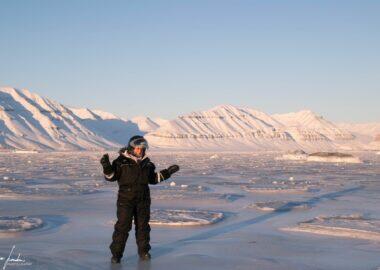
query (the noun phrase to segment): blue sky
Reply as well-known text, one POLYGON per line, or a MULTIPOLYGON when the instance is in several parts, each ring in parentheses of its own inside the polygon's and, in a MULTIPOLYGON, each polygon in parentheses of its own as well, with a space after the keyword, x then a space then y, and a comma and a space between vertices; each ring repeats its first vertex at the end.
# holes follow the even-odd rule
POLYGON ((365 122, 380 121, 380 1, 209 1, 205 0, 179 1, 101 1, 91 0, 39 1, 1 0, 0 5, 0 85, 26 88, 67 105, 100 109, 127 117, 139 115, 168 118, 193 111, 207 109, 222 103, 255 108, 271 114, 310 109, 334 121, 365 122))

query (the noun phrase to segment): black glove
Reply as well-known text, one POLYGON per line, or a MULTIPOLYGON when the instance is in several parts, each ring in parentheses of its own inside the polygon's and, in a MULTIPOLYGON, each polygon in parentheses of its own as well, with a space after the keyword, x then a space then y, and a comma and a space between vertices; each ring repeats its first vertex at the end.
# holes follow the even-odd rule
POLYGON ((100 160, 100 162, 103 167, 103 173, 107 175, 112 174, 113 172, 112 166, 109 159, 109 155, 108 154, 104 154, 100 160))
POLYGON ((171 175, 178 171, 179 171, 179 166, 177 165, 171 165, 171 166, 167 168, 169 174, 171 175))

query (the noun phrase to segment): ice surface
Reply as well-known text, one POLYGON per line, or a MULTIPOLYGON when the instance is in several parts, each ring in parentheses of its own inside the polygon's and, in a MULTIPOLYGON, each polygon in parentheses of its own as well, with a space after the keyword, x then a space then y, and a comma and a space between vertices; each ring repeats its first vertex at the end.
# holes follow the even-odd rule
POLYGON ((277 160, 283 160, 300 161, 306 161, 308 157, 308 154, 302 150, 297 150, 295 151, 291 151, 286 153, 281 156, 274 158, 277 160))
POLYGON ((301 150, 297 150, 295 151, 286 153, 281 156, 275 158, 275 160, 281 160, 298 161, 321 162, 344 163, 360 163, 362 162, 359 158, 349 154, 347 154, 336 152, 319 152, 308 155, 307 153, 301 150))
POLYGON ((328 217, 324 216, 320 216, 308 221, 297 223, 299 224, 295 227, 282 228, 284 230, 296 232, 305 232, 317 234, 334 236, 341 237, 356 238, 369 240, 380 241, 380 220, 376 219, 366 218, 359 214, 354 214, 352 215, 330 216, 328 217))
POLYGON ((251 192, 268 193, 276 193, 287 192, 291 193, 306 192, 310 190, 308 189, 315 187, 310 181, 292 180, 274 180, 270 182, 271 181, 261 180, 255 180, 250 184, 243 186, 244 189, 251 192))
MULTIPOLYGON (((172 209, 152 209, 151 212, 150 225, 175 226, 187 226, 208 225, 213 224, 220 221, 224 218, 224 213, 220 212, 201 210, 172 209)), ((113 224, 117 221, 114 220, 108 223, 113 224)))
MULTIPOLYGON (((138 262, 134 231, 130 232, 125 254, 120 269, 177 269, 179 264, 182 270, 200 269, 223 270, 235 268, 265 270, 294 269, 307 270, 335 269, 340 270, 359 270, 376 269, 379 265, 379 241, 358 240, 354 238, 323 237, 304 233, 290 233, 279 229, 319 217, 336 217, 359 213, 357 221, 349 220, 326 219, 311 225, 349 229, 361 230, 360 235, 378 233, 376 220, 380 218, 380 159, 372 152, 359 152, 354 154, 365 162, 357 164, 341 163, 294 162, 274 159, 281 153, 218 153, 218 158, 210 158, 215 152, 204 153, 188 152, 151 152, 148 153, 158 169, 166 168, 172 164, 179 164, 182 169, 170 179, 157 185, 151 185, 152 209, 152 222, 160 222, 160 227, 153 224, 151 234, 152 260, 146 268, 138 262), (208 224, 205 226, 186 226, 191 224, 208 224), (176 186, 170 186, 171 181, 175 182, 176 186), (271 192, 256 192, 264 190, 271 192)), ((53 153, 26 154, 14 153, 0 154, 0 204, 1 216, 37 218, 43 221, 43 225, 30 230, 15 232, 4 232, 0 238, 0 257, 6 258, 13 244, 33 265, 27 269, 86 269, 110 269, 110 254, 108 246, 111 240, 116 213, 117 183, 104 180, 99 162, 102 152, 83 152, 53 153)), ((112 160, 116 157, 116 152, 109 151, 112 160)))
POLYGON ((153 199, 158 200, 167 200, 190 199, 221 199, 225 200, 230 201, 236 200, 244 196, 243 195, 227 193, 220 194, 220 193, 211 192, 211 188, 200 185, 186 185, 182 184, 182 185, 171 184, 175 182, 170 182, 169 185, 165 183, 151 187, 151 195, 153 199))

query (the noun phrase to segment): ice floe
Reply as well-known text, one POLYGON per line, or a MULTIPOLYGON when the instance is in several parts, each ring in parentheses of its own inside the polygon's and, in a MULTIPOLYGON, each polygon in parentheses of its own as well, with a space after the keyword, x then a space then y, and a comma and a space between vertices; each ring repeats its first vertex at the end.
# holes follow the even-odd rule
POLYGON ((289 211, 294 209, 295 210, 305 210, 310 208, 309 204, 304 202, 284 201, 269 201, 267 202, 259 202, 253 203, 248 205, 247 208, 252 208, 263 211, 289 211))
POLYGON ((372 219, 358 214, 349 215, 331 216, 328 217, 324 216, 320 216, 310 220, 298 223, 295 227, 287 227, 281 229, 285 231, 298 232, 303 232, 316 234, 350 238, 355 238, 360 239, 380 241, 380 219, 372 219))
POLYGON ((219 221, 224 217, 223 213, 219 212, 200 210, 189 210, 167 209, 153 209, 151 217, 150 224, 158 225, 179 226, 202 225, 207 225, 215 223, 219 221))
POLYGON ((0 216, 0 233, 17 232, 30 230, 38 228, 43 226, 43 220, 39 218, 34 217, 22 216, 0 216))

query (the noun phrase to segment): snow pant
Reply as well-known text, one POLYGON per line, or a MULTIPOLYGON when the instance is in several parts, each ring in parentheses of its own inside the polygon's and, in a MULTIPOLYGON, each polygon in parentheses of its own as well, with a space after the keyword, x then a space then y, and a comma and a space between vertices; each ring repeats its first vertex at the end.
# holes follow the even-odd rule
POLYGON ((143 200, 119 201, 118 199, 117 206, 117 221, 114 226, 114 231, 112 237, 112 242, 109 247, 113 256, 120 258, 123 256, 124 251, 125 247, 130 231, 132 227, 132 219, 134 219, 135 227, 135 231, 136 243, 138 247, 138 251, 139 255, 146 253, 151 249, 150 243, 150 233, 151 229, 149 224, 150 216, 150 197, 149 199, 143 200))

